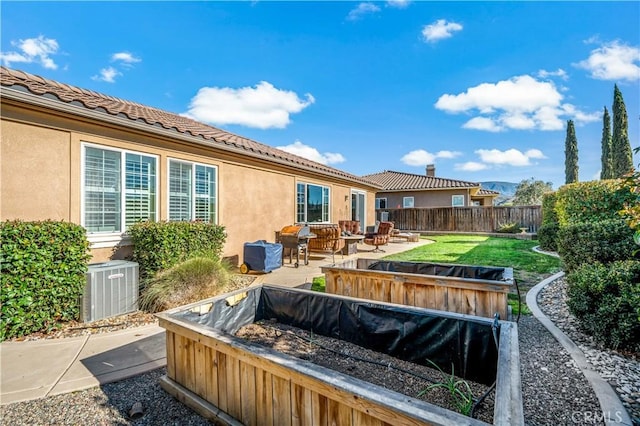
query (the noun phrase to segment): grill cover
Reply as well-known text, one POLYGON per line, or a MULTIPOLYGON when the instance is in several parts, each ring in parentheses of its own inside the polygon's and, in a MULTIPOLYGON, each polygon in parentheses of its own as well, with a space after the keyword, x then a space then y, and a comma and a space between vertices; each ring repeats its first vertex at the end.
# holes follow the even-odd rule
POLYGON ((269 243, 264 240, 258 240, 258 241, 246 243, 244 245, 244 262, 249 270, 261 271, 266 272, 270 272, 282 266, 283 245, 279 243, 269 243))

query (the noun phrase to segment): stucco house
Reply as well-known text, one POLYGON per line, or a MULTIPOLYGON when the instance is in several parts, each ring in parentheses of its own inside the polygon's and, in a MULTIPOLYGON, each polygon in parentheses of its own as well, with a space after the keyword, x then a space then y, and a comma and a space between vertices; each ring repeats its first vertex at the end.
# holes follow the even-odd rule
POLYGON ((454 207, 483 206, 493 206, 493 201, 500 193, 484 189, 477 183, 445 178, 435 176, 435 165, 427 165, 425 174, 423 175, 392 171, 388 171, 362 176, 366 180, 376 183, 383 188, 376 193, 376 209, 380 210, 389 209, 414 208, 454 207))
POLYGON ((0 73, 1 129, 0 168, 0 220, 62 220, 80 224, 87 229, 94 262, 126 257, 132 250, 125 231, 129 225, 140 220, 200 220, 223 225, 228 233, 223 256, 242 262, 243 243, 259 240, 273 241, 277 230, 297 222, 336 223, 340 220, 360 220, 364 226, 375 222, 375 194, 381 187, 362 178, 190 119, 181 115, 61 83, 24 72, 2 67, 0 73))

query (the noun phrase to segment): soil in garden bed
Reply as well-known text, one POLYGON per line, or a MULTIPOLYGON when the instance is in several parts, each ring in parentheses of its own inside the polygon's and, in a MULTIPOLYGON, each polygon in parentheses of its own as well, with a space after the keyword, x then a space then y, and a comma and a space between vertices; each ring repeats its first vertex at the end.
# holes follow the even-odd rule
MULTIPOLYGON (((440 371, 436 369, 401 360, 382 353, 376 352, 345 341, 315 334, 311 332, 272 321, 260 321, 244 327, 237 332, 236 336, 316 364, 380 386, 393 391, 440 406, 452 411, 460 412, 450 391, 439 386, 423 393, 432 383, 444 383, 451 378, 451 370, 440 371)), ((493 424, 494 398, 495 392, 492 390, 481 404, 476 408, 474 417, 493 424)), ((474 399, 478 399, 489 390, 488 386, 467 380, 474 399)))

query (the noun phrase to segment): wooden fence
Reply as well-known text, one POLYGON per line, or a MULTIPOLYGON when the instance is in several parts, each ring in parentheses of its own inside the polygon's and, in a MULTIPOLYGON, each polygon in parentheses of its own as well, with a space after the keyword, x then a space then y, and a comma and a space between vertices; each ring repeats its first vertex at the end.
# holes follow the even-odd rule
POLYGON ((376 211, 376 216, 379 220, 387 216, 389 221, 394 222, 395 228, 400 229, 419 231, 475 232, 494 232, 503 225, 517 223, 519 227, 526 228, 527 232, 536 233, 542 222, 541 206, 515 206, 509 207, 480 206, 476 207, 458 207, 424 208, 386 209, 376 211), (384 213, 388 211, 388 216, 384 213))

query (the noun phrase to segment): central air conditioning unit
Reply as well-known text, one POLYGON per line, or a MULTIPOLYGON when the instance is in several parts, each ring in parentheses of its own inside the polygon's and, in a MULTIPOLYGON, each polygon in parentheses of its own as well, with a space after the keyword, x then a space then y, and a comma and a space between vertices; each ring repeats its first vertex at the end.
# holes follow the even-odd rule
POLYGON ((80 321, 89 322, 133 312, 138 310, 139 267, 138 263, 121 260, 115 260, 102 263, 90 264, 86 275, 86 283, 80 305, 80 321))

